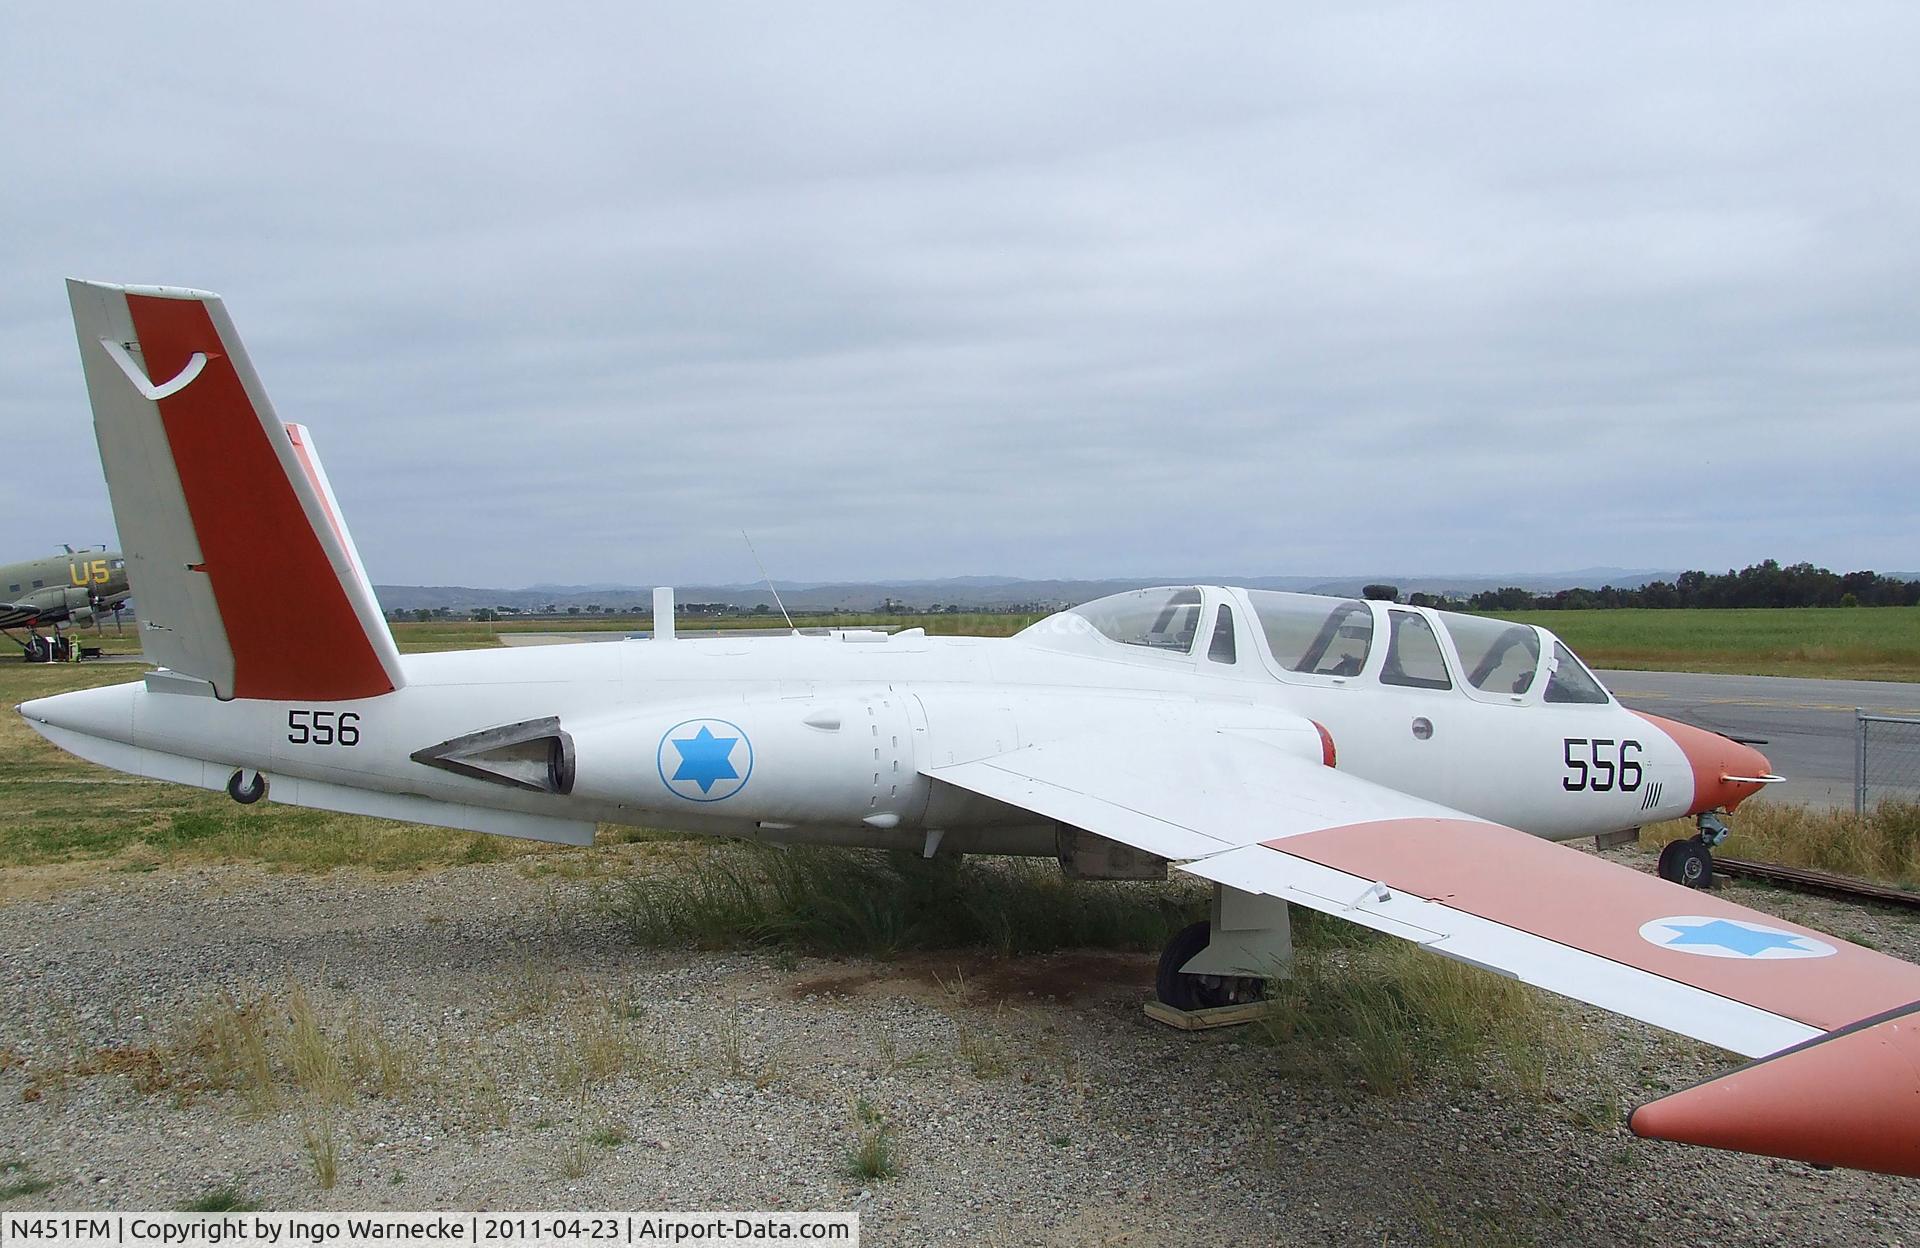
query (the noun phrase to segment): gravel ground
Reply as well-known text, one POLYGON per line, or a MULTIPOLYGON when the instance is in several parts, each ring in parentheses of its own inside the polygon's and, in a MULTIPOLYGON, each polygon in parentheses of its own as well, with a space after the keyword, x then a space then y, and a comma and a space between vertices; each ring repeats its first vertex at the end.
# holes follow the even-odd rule
MULTIPOLYGON (((1581 1107, 1633 1103, 1731 1065, 1725 1056, 1598 1012, 1575 1011, 1598 1056, 1556 1073, 1562 1094, 1548 1099, 1481 1087, 1433 1086, 1390 1099, 1287 1077, 1275 1052, 1242 1033, 1174 1034, 1142 1018, 1153 962, 1145 955, 1081 954, 1001 961, 963 955, 874 962, 643 949, 626 941, 604 903, 605 870, 620 854, 604 850, 584 877, 516 861, 400 878, 274 874, 233 866, 111 875, 11 872, 0 885, 0 1152, 52 1186, 8 1200, 4 1208, 168 1208, 232 1183, 266 1208, 857 1208, 868 1244, 1831 1244, 1920 1244, 1920 1183, 1642 1141, 1581 1107), (221 1077, 203 1042, 232 1002, 270 1001, 279 1027, 296 992, 310 1002, 354 1085, 335 1103, 283 1083, 275 1104, 221 1077), (890 1180, 853 1178, 847 1157, 872 1119, 885 1123, 901 1170, 890 1180), (322 1188, 314 1165, 331 1138, 338 1178, 322 1188)), ((1920 922, 1903 914, 1746 887, 1738 900, 1920 960, 1920 922)))

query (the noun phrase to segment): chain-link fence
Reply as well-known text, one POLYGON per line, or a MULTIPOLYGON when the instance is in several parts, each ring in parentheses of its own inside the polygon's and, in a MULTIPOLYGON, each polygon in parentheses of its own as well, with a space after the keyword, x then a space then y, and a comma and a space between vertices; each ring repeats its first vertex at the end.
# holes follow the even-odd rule
POLYGON ((1920 718, 1875 715, 1856 709, 1856 766, 1855 805, 1857 814, 1863 814, 1869 804, 1887 798, 1920 802, 1920 718))

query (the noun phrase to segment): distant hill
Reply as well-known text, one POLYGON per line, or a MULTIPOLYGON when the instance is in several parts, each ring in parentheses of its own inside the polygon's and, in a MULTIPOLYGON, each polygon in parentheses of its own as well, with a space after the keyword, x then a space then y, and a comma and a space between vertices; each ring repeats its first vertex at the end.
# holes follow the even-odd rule
MULTIPOLYGON (((1052 610, 1114 593, 1150 585, 1208 583, 1358 597, 1364 585, 1382 583, 1398 586, 1403 596, 1414 592, 1461 597, 1505 587, 1518 587, 1539 594, 1609 585, 1625 589, 1679 575, 1671 570, 1588 568, 1566 572, 1438 575, 1298 576, 1203 575, 1075 580, 1042 580, 988 576, 970 576, 928 580, 836 583, 776 582, 787 607, 795 611, 878 611, 888 599, 921 609, 936 605, 990 610, 1029 606, 1052 610)), ((501 606, 524 610, 596 606, 609 609, 650 611, 652 586, 544 585, 518 589, 447 586, 376 585, 376 594, 384 610, 448 609, 458 611, 501 606)), ((774 601, 764 585, 680 586, 674 587, 678 603, 716 603, 748 609, 774 601)))

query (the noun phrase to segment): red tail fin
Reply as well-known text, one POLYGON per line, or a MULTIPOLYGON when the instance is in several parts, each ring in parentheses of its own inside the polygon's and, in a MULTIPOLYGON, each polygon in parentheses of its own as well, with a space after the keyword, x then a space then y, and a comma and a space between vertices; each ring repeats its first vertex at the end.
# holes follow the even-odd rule
POLYGON ((276 418, 219 298, 200 291, 68 283, 98 438, 146 653, 156 662, 212 682, 218 696, 280 700, 342 700, 382 695, 403 683, 398 655, 308 439, 294 436, 276 418))

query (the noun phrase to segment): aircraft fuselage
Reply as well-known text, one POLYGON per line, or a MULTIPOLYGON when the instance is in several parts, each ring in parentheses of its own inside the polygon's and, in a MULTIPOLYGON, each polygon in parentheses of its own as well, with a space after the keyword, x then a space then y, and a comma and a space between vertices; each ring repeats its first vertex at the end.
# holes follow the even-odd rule
POLYGON ((1241 622, 1236 662, 1113 644, 1064 612, 1009 640, 851 632, 775 638, 635 640, 404 656, 405 686, 381 697, 336 702, 220 701, 202 683, 170 675, 26 704, 22 713, 65 749, 126 769, 219 788, 237 771, 264 773, 274 799, 561 840, 582 840, 601 822, 780 840, 917 848, 938 828, 948 849, 1052 855, 1056 831, 1027 812, 934 780, 925 772, 1059 740, 1094 727, 1151 733, 1181 723, 1241 735, 1470 814, 1559 840, 1620 830, 1729 803, 1728 793, 1702 783, 1698 746, 1683 730, 1606 702, 1560 706, 1532 696, 1469 697, 1457 673, 1448 690, 1382 685, 1378 657, 1351 678, 1284 680, 1259 637, 1241 591, 1208 588, 1205 617, 1223 606, 1241 622), (488 810, 528 817, 519 825, 468 816, 488 810))

